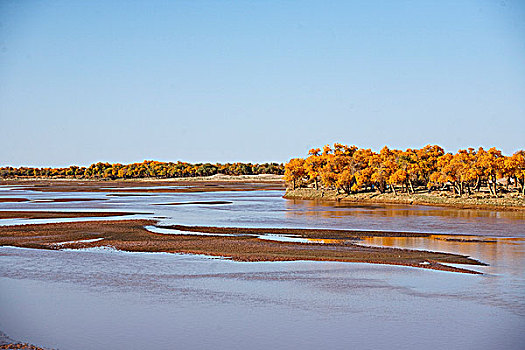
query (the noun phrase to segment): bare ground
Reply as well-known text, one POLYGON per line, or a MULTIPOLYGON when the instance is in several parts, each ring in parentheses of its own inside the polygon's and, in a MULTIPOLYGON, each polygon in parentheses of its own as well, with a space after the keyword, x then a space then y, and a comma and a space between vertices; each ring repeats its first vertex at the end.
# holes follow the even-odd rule
POLYGON ((0 219, 40 219, 63 218, 69 218, 92 217, 105 217, 118 216, 138 214, 139 213, 121 212, 71 212, 49 211, 0 211, 0 219))
POLYGON ((22 186, 18 189, 30 190, 44 192, 98 192, 127 193, 131 193, 186 192, 205 192, 228 191, 271 190, 284 190, 285 186, 281 176, 275 175, 262 175, 240 176, 215 175, 208 177, 162 179, 139 179, 117 180, 69 179, 10 179, 0 180, 0 185, 13 186, 22 186))

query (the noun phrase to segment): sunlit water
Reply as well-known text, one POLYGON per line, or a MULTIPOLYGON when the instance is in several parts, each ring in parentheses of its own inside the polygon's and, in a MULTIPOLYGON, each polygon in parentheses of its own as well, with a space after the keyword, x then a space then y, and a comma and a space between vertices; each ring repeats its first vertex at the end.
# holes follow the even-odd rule
MULTIPOLYGON (((89 202, 36 202, 0 203, 0 210, 125 211, 147 213, 133 217, 162 217, 160 224, 207 225, 257 227, 296 227, 429 232, 437 234, 428 238, 369 238, 358 243, 461 253, 485 262, 491 266, 473 268, 486 274, 479 276, 404 267, 362 264, 305 262, 273 263, 242 263, 193 255, 126 253, 106 249, 49 251, 4 247, 0 247, 0 329, 13 338, 59 349, 173 349, 265 349, 269 348, 336 349, 522 349, 525 342, 525 252, 524 213, 518 212, 459 210, 417 206, 335 206, 308 201, 289 201, 282 199, 280 191, 189 193, 163 193, 146 196, 113 197, 103 193, 42 193, 0 187, 0 197, 20 197, 36 200, 55 198, 98 198, 102 200, 89 202), (230 204, 164 206, 151 204, 218 200, 234 202, 230 204), (451 241, 444 234, 461 234, 466 242, 451 241)), ((45 219, 33 220, 0 220, 0 224, 45 223, 45 219)))

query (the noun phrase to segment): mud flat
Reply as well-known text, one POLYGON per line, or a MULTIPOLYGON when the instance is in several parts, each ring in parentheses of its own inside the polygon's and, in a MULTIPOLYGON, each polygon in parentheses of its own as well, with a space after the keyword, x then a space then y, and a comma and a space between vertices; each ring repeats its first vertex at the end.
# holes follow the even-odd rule
POLYGON ((449 207, 461 209, 504 210, 509 211, 518 211, 525 210, 525 198, 516 194, 503 194, 496 198, 483 193, 460 197, 440 192, 432 192, 434 193, 422 192, 413 194, 399 193, 395 195, 391 193, 360 193, 348 195, 339 194, 332 190, 317 190, 310 188, 302 188, 294 190, 288 189, 283 197, 287 199, 308 200, 315 200, 339 203, 388 204, 421 205, 449 207))
MULTIPOLYGON (((169 229, 184 230, 189 234, 161 234, 148 231, 145 226, 156 225, 154 220, 113 220, 50 224, 10 226, 0 227, 0 245, 42 249, 75 249, 108 246, 118 250, 134 252, 159 252, 197 254, 222 257, 240 261, 295 261, 300 260, 323 261, 358 262, 381 264, 400 265, 463 273, 479 274, 479 272, 445 264, 461 264, 483 266, 483 263, 462 255, 446 253, 405 249, 362 246, 353 242, 360 234, 352 231, 324 230, 255 229, 177 226, 162 226, 169 229), (267 233, 287 235, 293 234, 316 239, 337 237, 341 241, 332 241, 328 244, 282 242, 260 239, 258 234, 267 233), (193 232, 210 232, 215 233, 235 233, 235 236, 206 236, 191 234, 193 232)), ((366 232, 368 236, 381 235, 381 232, 366 232)))
POLYGON ((9 203, 26 202, 30 200, 26 198, 7 198, 3 197, 5 198, 0 198, 0 203, 9 203))
POLYGON ((236 191, 263 190, 284 190, 285 186, 281 176, 277 175, 252 175, 238 176, 217 175, 206 177, 161 179, 138 179, 116 180, 67 179, 5 179, 0 181, 0 185, 9 186, 16 186, 20 190, 29 190, 43 192, 91 192, 134 193, 157 193, 161 192, 168 193, 236 191))
POLYGON ((136 213, 124 212, 71 212, 49 211, 0 211, 0 219, 44 219, 67 218, 97 217, 108 217, 115 216, 132 215, 136 213))

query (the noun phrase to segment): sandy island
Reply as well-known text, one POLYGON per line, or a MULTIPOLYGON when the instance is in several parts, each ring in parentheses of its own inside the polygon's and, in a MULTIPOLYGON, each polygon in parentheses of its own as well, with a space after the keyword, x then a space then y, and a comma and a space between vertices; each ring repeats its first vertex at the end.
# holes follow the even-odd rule
POLYGON ((240 261, 252 262, 261 261, 295 261, 300 260, 354 262, 408 266, 446 271, 479 274, 477 271, 445 265, 446 264, 462 264, 482 266, 486 264, 462 255, 436 252, 392 248, 360 246, 358 242, 359 237, 390 236, 428 236, 424 233, 419 234, 373 231, 375 232, 337 230, 299 229, 262 229, 175 226, 165 227, 188 232, 188 234, 161 234, 148 231, 144 226, 155 226, 156 220, 114 220, 112 221, 94 221, 66 223, 8 226, 0 227, 0 245, 42 249, 75 249, 108 246, 120 250, 132 252, 159 252, 197 254, 222 257, 240 261), (334 240, 327 244, 313 243, 296 243, 271 241, 258 238, 263 233, 289 235, 293 234, 303 238, 328 239, 334 240), (203 232, 225 234, 235 234, 231 236, 205 236, 192 234, 192 232, 203 232))

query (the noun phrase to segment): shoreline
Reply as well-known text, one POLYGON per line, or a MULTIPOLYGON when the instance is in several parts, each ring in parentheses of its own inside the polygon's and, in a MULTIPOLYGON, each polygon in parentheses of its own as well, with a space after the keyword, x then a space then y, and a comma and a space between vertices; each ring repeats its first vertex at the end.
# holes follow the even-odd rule
POLYGON ((159 252, 204 255, 219 257, 245 262, 276 261, 323 261, 364 263, 407 266, 444 271, 472 274, 483 274, 478 271, 451 266, 446 264, 458 264, 476 266, 486 266, 486 264, 464 255, 431 251, 384 247, 363 246, 358 244, 358 237, 410 236, 425 237, 425 233, 417 234, 384 232, 380 231, 366 232, 342 230, 262 228, 258 229, 223 227, 196 227, 176 225, 157 227, 189 232, 186 234, 167 234, 151 232, 144 227, 156 225, 156 220, 109 220, 65 223, 16 225, 0 227, 0 246, 11 246, 27 248, 57 250, 90 248, 108 246, 118 250, 133 252, 159 252), (285 235, 294 235, 308 239, 318 240, 327 239, 330 243, 311 242, 307 243, 274 241, 259 238, 259 233, 271 233, 285 235), (230 236, 210 235, 205 236, 194 234, 197 232, 209 232, 219 234, 230 234, 230 236))
POLYGON ((501 196, 497 198, 493 198, 481 195, 474 195, 471 197, 463 197, 422 193, 418 193, 410 195, 404 193, 400 193, 396 195, 389 193, 360 193, 348 195, 338 194, 332 190, 317 190, 309 188, 302 188, 294 190, 287 189, 283 198, 293 200, 312 200, 324 202, 329 202, 355 204, 381 204, 418 205, 440 207, 445 207, 459 209, 489 210, 512 211, 525 211, 525 199, 520 197, 501 196))

